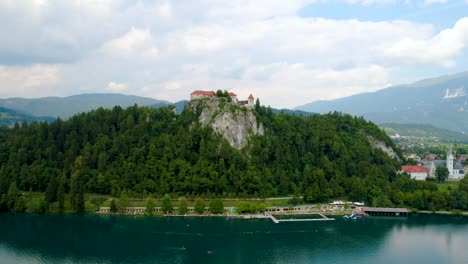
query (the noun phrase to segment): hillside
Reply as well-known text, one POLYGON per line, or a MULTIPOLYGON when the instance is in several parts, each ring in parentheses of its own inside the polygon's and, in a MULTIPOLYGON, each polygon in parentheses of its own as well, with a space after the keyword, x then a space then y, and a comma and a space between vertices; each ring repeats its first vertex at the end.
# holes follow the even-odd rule
POLYGON ((388 124, 380 124, 379 126, 383 128, 387 133, 388 135, 393 136, 398 135, 409 140, 425 142, 426 143, 461 143, 468 144, 468 135, 462 133, 438 128, 431 125, 423 124, 402 124, 390 123, 388 124))
POLYGON ((326 113, 332 111, 338 111, 354 115, 361 116, 378 124, 385 123, 397 123, 430 124, 437 127, 455 131, 468 133, 468 71, 463 73, 420 81, 412 84, 390 87, 376 92, 359 94, 334 100, 326 101, 317 101, 295 108, 299 110, 320 113, 326 113))
POLYGON ((285 114, 275 114, 268 108, 257 106, 252 110, 226 104, 227 115, 222 112, 222 108, 210 110, 210 114, 204 117, 205 107, 186 108, 179 116, 170 108, 131 107, 127 108, 100 109, 74 116, 68 120, 42 124, 34 123, 21 127, 0 130, 0 195, 6 193, 11 182, 15 181, 19 189, 43 192, 55 188, 60 184, 72 195, 82 192, 118 195, 125 189, 134 196, 146 196, 150 193, 160 196, 166 193, 189 196, 262 197, 294 194, 303 195, 306 202, 323 202, 334 197, 346 196, 353 200, 373 201, 379 205, 390 205, 391 190, 409 179, 403 177, 395 181, 400 164, 385 153, 390 151, 399 153, 388 136, 375 125, 362 119, 336 113, 304 117, 285 114), (223 121, 235 126, 245 124, 247 133, 247 144, 238 148, 233 148, 220 129, 223 121), (253 126, 262 126, 263 132, 254 133, 253 126), (390 188, 389 184, 397 184, 390 188))
POLYGON ((21 98, 16 98, 0 99, 0 106, 19 111, 35 116, 44 116, 59 117, 63 119, 66 119, 76 114, 93 110, 100 107, 107 108, 111 108, 117 105, 123 107, 128 107, 136 104, 140 106, 157 105, 158 107, 170 105, 169 102, 149 98, 130 95, 116 94, 107 94, 83 94, 66 97, 48 97, 31 99, 21 98))
POLYGON ((38 117, 29 115, 21 112, 6 108, 2 107, 0 107, 0 126, 5 126, 10 127, 14 125, 16 123, 21 123, 24 121, 28 122, 37 121, 47 121, 49 122, 54 121, 54 118, 48 117, 38 117))

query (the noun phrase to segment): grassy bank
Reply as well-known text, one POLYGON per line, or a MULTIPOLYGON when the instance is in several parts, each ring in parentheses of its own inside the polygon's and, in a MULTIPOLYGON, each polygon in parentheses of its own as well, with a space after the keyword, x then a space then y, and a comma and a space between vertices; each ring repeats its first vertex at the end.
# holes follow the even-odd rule
MULTIPOLYGON (((109 195, 104 195, 87 193, 85 196, 85 213, 94 213, 101 207, 110 207, 112 199, 117 205, 121 205, 123 207, 146 207, 148 200, 147 198, 130 198, 122 199, 113 197, 109 195)), ((236 206, 242 202, 257 205, 257 206, 262 205, 266 207, 277 206, 290 206, 291 197, 283 197, 279 198, 253 199, 244 198, 246 199, 230 198, 221 199, 224 207, 236 206)), ((30 192, 22 194, 27 197, 26 208, 26 212, 32 213, 41 211, 40 208, 45 199, 45 193, 30 192)), ((63 213, 73 213, 72 207, 70 201, 70 197, 67 193, 65 196, 64 208, 63 213)), ((48 212, 55 213, 60 213, 58 202, 54 202, 48 207, 48 212)), ((198 198, 187 198, 187 207, 194 207, 195 203, 198 198)), ((154 198, 155 207, 162 207, 162 198, 154 198)), ((181 198, 171 199, 172 206, 177 207, 179 204, 181 198)), ((212 199, 206 198, 204 200, 207 207, 212 199)))

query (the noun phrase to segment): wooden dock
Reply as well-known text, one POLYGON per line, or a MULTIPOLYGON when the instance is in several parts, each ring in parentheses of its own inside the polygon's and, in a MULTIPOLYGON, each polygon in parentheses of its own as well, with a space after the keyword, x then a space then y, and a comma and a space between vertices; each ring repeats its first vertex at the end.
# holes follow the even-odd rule
POLYGON ((271 215, 266 216, 269 218, 276 224, 283 222, 300 222, 319 221, 333 221, 336 219, 334 218, 330 218, 320 213, 317 214, 323 218, 318 218, 296 219, 278 219, 271 215))
POLYGON ((280 221, 273 216, 272 215, 268 215, 269 218, 276 224, 278 224, 280 221))

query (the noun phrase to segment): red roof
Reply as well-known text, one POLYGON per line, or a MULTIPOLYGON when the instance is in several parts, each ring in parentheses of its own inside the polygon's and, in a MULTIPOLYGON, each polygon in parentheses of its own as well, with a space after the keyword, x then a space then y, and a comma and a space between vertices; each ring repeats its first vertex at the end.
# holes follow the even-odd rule
POLYGON ((248 99, 254 99, 253 95, 251 93, 250 96, 249 95, 248 99))
POLYGON ((229 96, 237 96, 235 93, 231 92, 230 91, 229 96))
POLYGON ((419 166, 402 166, 402 170, 405 172, 410 173, 427 173, 427 169, 425 167, 419 166))
POLYGON ((197 90, 193 92, 192 91, 191 95, 199 95, 214 96, 215 94, 215 92, 211 91, 207 91, 197 90))

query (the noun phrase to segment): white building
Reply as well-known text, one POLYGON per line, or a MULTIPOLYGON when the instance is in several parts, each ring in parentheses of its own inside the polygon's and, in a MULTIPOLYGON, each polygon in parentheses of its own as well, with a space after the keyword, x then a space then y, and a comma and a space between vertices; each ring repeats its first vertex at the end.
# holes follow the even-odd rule
POLYGON ((421 166, 402 166, 402 171, 410 175, 412 179, 419 180, 426 180, 426 179, 428 176, 428 171, 425 167, 421 166))
POLYGON ((449 173, 448 179, 451 180, 459 180, 464 178, 465 172, 464 168, 461 162, 457 161, 454 161, 454 157, 450 149, 447 154, 446 160, 435 160, 424 163, 424 167, 428 170, 428 176, 431 177, 435 177, 437 167, 446 167, 449 173))

